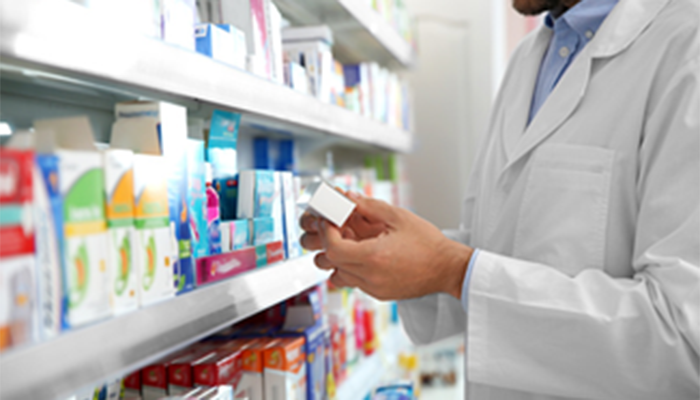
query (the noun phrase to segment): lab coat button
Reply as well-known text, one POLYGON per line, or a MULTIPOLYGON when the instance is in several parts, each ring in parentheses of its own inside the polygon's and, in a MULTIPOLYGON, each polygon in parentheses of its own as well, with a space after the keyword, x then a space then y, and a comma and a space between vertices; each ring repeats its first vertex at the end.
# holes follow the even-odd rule
POLYGON ((593 36, 594 35, 592 31, 589 30, 585 32, 585 34, 586 38, 591 39, 593 36))
POLYGON ((569 49, 565 46, 563 47, 561 47, 559 51, 559 55, 563 58, 564 58, 568 57, 570 53, 569 49))

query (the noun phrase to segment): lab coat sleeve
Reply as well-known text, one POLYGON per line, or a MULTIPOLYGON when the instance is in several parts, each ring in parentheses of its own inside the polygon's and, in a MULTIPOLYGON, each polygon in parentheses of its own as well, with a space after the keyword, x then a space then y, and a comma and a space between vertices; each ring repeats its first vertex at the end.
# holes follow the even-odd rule
MULTIPOLYGON (((461 302, 450 295, 442 293, 438 293, 418 298, 398 301, 399 314, 405 329, 412 341, 417 344, 425 344, 437 341, 457 334, 464 333, 467 321, 464 309, 461 302)), ((447 238, 468 245, 470 241, 470 232, 471 220, 473 216, 474 201, 476 194, 476 178, 477 174, 473 174, 467 189, 467 195, 463 204, 462 215, 462 223, 459 230, 448 230, 443 232, 447 238)))
POLYGON ((639 206, 633 254, 634 276, 628 279, 614 278, 597 269, 588 269, 572 277, 548 266, 481 251, 471 277, 468 304, 467 375, 472 382, 531 392, 578 398, 633 399, 700 399, 699 357, 700 351, 700 161, 699 88, 700 62, 695 58, 683 66, 664 84, 661 94, 653 99, 645 124, 637 183, 639 206))

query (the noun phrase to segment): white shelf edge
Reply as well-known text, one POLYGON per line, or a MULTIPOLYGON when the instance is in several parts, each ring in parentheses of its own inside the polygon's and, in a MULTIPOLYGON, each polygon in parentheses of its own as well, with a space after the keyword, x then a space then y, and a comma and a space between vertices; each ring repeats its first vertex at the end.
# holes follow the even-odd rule
POLYGON ((233 323, 275 304, 325 280, 328 274, 317 269, 313 262, 313 255, 307 255, 246 273, 231 279, 198 288, 181 296, 82 328, 66 332, 53 340, 8 351, 0 356, 0 371, 1 377, 0 396, 3 400, 26 399, 56 399, 68 395, 74 391, 119 376, 146 365, 164 355, 194 342, 233 323))
POLYGON ((218 62, 195 52, 169 45, 158 40, 140 36, 113 22, 94 15, 89 9, 65 0, 0 0, 0 54, 3 63, 18 64, 23 67, 131 91, 148 90, 187 100, 196 100, 216 106, 251 113, 275 121, 331 135, 342 139, 376 146, 396 152, 407 152, 411 150, 412 138, 410 133, 294 91, 286 86, 264 80, 249 73, 218 62))

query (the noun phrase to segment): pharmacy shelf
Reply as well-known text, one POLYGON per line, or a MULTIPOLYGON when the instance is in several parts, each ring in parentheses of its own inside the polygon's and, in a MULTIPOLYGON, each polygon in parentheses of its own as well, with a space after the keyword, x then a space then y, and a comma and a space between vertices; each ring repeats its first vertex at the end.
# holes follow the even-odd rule
POLYGON ((415 58, 415 53, 411 44, 404 40, 394 28, 384 20, 382 16, 368 5, 366 1, 358 0, 273 0, 287 18, 300 25, 328 24, 332 30, 336 47, 336 56, 344 62, 357 62, 376 61, 386 66, 407 68, 413 65, 415 58))
POLYGON ((0 0, 0 65, 5 72, 17 72, 33 79, 57 80, 109 90, 134 96, 157 98, 189 105, 195 103, 239 111, 251 116, 259 125, 270 125, 283 132, 301 136, 320 135, 336 139, 343 143, 368 145, 398 152, 409 152, 413 143, 409 133, 295 91, 283 85, 268 81, 211 59, 200 54, 139 35, 111 20, 95 15, 91 10, 67 0, 0 0))
POLYGON ((380 342, 380 348, 370 356, 359 361, 358 365, 351 370, 346 380, 340 385, 336 394, 336 400, 362 400, 376 388, 386 380, 392 381, 396 379, 398 356, 400 352, 407 349, 412 345, 401 325, 393 325, 389 329, 380 342))
POLYGON ((199 288, 191 292, 133 312, 64 334, 50 341, 10 351, 0 356, 0 398, 4 400, 25 399, 61 399, 74 391, 118 377, 147 364, 162 356, 192 343, 248 316, 265 309, 326 279, 328 275, 313 266, 313 256, 309 255, 256 270, 228 280, 199 288))

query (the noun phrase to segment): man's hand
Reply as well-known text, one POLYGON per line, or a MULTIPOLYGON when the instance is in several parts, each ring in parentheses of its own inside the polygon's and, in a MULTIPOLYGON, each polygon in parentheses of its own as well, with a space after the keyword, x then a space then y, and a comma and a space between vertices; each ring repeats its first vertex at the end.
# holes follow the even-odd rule
POLYGON ((379 299, 403 299, 417 297, 438 292, 445 292, 459 299, 461 295, 461 289, 467 266, 473 249, 448 239, 435 226, 406 210, 391 206, 381 201, 364 198, 351 194, 351 198, 356 202, 357 207, 348 223, 341 229, 324 220, 308 215, 302 217, 301 225, 306 232, 302 238, 302 245, 309 250, 326 250, 316 256, 315 263, 320 269, 335 270, 330 278, 333 285, 357 287, 379 299))

